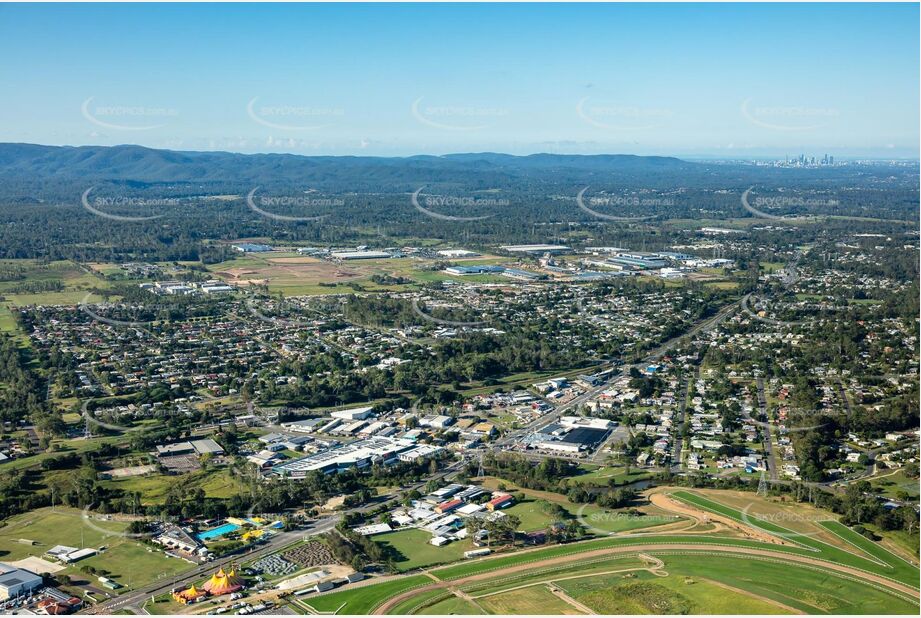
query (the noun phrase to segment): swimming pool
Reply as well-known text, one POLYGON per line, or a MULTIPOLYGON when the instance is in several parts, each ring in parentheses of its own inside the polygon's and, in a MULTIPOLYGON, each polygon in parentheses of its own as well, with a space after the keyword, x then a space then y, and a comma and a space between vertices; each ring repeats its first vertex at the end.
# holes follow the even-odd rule
POLYGON ((225 524, 200 533, 196 535, 198 539, 203 541, 222 536, 234 531, 239 530, 240 526, 230 523, 225 524))

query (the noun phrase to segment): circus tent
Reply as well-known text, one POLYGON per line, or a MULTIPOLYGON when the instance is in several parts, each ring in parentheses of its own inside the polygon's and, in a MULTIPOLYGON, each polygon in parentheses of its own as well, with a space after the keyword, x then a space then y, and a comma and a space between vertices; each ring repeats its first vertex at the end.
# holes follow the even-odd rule
POLYGON ((235 574, 235 570, 231 569, 229 573, 225 572, 221 567, 201 588, 213 596, 217 596, 232 593, 243 588, 244 580, 235 574))
POLYGON ((208 594, 205 590, 199 590, 194 584, 185 590, 177 591, 173 593, 173 598, 177 601, 184 604, 192 603, 196 601, 200 598, 208 594))

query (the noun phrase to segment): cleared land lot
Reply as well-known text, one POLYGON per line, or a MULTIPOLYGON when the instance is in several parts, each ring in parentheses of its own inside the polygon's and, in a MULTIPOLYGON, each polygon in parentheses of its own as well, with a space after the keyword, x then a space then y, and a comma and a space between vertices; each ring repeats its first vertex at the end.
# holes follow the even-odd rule
MULTIPOLYGON (((417 285, 380 285, 370 281, 373 274, 409 278, 418 284, 444 280, 490 282, 509 282, 508 278, 493 276, 453 276, 431 269, 437 261, 412 258, 402 258, 355 260, 339 263, 312 257, 302 256, 294 252, 272 252, 259 254, 248 254, 207 267, 217 276, 230 283, 241 285, 266 282, 271 292, 279 291, 288 296, 343 293, 355 291, 347 284, 358 283, 367 291, 401 290, 414 289, 417 285)), ((494 264, 503 260, 494 255, 462 260, 464 265, 485 264, 494 264)))
POLYGON ((105 550, 99 554, 68 566, 60 573, 86 578, 80 571, 80 567, 89 566, 109 572, 111 577, 126 587, 120 592, 146 584, 162 576, 177 574, 192 568, 191 564, 147 547, 137 540, 119 535, 127 529, 128 523, 93 519, 90 524, 84 521, 82 510, 56 506, 57 509, 45 508, 9 518, 0 530, 0 560, 4 561, 21 559, 31 556, 42 556, 47 550, 56 545, 96 548, 107 546, 105 550), (19 541, 26 539, 35 543, 30 545, 19 541))
MULTIPOLYGON (((25 278, 20 280, 0 282, 0 293, 6 300, 8 306, 75 304, 81 301, 92 288, 110 288, 108 282, 68 260, 55 261, 43 264, 36 260, 0 260, 0 267, 21 268, 25 278), (39 289, 39 286, 55 286, 60 284, 60 289, 39 289)), ((101 300, 98 296, 90 296, 90 302, 101 300)))
POLYGON ((156 474, 126 477, 102 481, 102 486, 127 492, 137 492, 141 494, 141 501, 143 505, 163 504, 171 487, 180 486, 189 489, 200 487, 205 491, 206 496, 214 498, 229 498, 236 493, 241 490, 241 485, 227 469, 218 468, 213 470, 195 472, 181 475, 170 475, 156 474))

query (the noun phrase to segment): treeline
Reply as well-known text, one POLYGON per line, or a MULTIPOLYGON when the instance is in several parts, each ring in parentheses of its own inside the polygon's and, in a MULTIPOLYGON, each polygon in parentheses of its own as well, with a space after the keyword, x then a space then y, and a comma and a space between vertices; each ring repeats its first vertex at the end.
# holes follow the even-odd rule
POLYGON ((49 411, 44 397, 46 390, 43 380, 28 367, 28 349, 20 347, 16 339, 6 334, 0 334, 0 421, 17 427, 21 421, 32 421, 41 432, 59 433, 62 429, 62 422, 59 416, 49 411))
MULTIPOLYGON (((588 183, 594 194, 625 197, 624 205, 595 207, 606 214, 628 216, 649 215, 663 219, 714 219, 748 216, 738 198, 749 185, 782 186, 797 195, 837 200, 834 206, 789 206, 782 214, 850 215, 875 218, 859 222, 862 229, 887 233, 905 232, 905 226, 878 219, 916 220, 918 195, 915 169, 882 166, 812 170, 808 178, 783 170, 731 165, 698 165, 679 162, 667 167, 624 161, 570 161, 561 166, 532 166, 534 161, 456 166, 442 159, 426 178, 426 193, 463 196, 489 188, 501 191, 502 207, 474 206, 443 210, 443 214, 467 216, 491 215, 489 219, 461 223, 426 216, 413 207, 408 195, 419 187, 419 161, 398 170, 390 162, 367 178, 348 162, 323 162, 336 172, 307 180, 261 180, 260 195, 302 195, 306 181, 343 205, 272 209, 282 215, 328 215, 323 220, 285 223, 252 212, 243 197, 254 187, 233 175, 189 181, 140 182, 99 180, 92 196, 158 200, 162 205, 98 209, 121 215, 163 215, 159 219, 126 223, 94 215, 81 205, 81 194, 86 190, 87 178, 43 177, 41 181, 20 173, 4 173, 0 208, 0 258, 41 258, 107 262, 180 260, 213 263, 229 258, 231 249, 211 241, 269 237, 281 243, 340 245, 379 244, 382 237, 405 238, 409 229, 416 238, 462 239, 469 246, 545 242, 569 235, 573 221, 598 244, 662 250, 675 242, 681 231, 654 229, 646 223, 610 226, 577 208, 574 196, 588 183), (630 202, 643 190, 643 205, 630 202), (215 195, 236 195, 235 199, 210 199, 215 195), (747 178, 739 184, 739 173, 747 178)), ((818 238, 823 231, 851 228, 854 222, 829 220, 797 232, 818 238)), ((758 240, 790 233, 762 230, 755 234, 758 240)))
MULTIPOLYGON (((849 484, 843 494, 832 493, 817 486, 799 482, 783 483, 771 483, 768 494, 786 498, 801 503, 808 503, 841 515, 841 522, 873 540, 879 540, 867 526, 872 524, 884 531, 902 530, 911 535, 918 535, 919 517, 912 505, 903 505, 893 509, 887 508, 876 496, 869 481, 858 481, 849 484)), ((694 475, 674 475, 666 471, 659 475, 658 482, 687 487, 729 489, 757 492, 759 480, 739 477, 710 477, 702 473, 694 475)))

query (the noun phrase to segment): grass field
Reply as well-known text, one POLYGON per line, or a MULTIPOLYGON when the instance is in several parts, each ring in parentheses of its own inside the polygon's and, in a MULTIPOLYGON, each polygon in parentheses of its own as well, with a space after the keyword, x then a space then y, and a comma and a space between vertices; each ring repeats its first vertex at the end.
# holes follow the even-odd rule
POLYGON ((554 594, 545 586, 533 586, 526 588, 500 593, 476 600, 478 604, 491 614, 569 615, 579 615, 584 614, 554 594))
POLYGON ((527 532, 546 529, 555 519, 548 515, 545 510, 541 508, 541 501, 530 499, 517 503, 509 508, 502 510, 508 515, 518 516, 521 522, 519 528, 520 531, 527 532))
POLYGON ((430 578, 422 575, 400 577, 383 582, 313 597, 304 598, 305 602, 318 612, 337 612, 341 614, 367 614, 385 600, 410 589, 432 582, 430 578))
MULTIPOLYGON (((426 592, 422 592, 397 605, 388 613, 393 615, 416 614, 427 613, 431 614, 437 612, 431 611, 432 608, 452 599, 461 600, 449 591, 442 589, 435 589, 426 592)), ((469 604, 471 608, 474 605, 469 604)))
MULTIPOLYGON (((664 561, 656 573, 638 569, 650 564, 634 556, 596 559, 580 562, 576 556, 571 567, 566 564, 489 579, 461 586, 462 592, 487 613, 526 614, 553 614, 580 613, 551 591, 550 586, 560 588, 578 602, 601 614, 783 614, 787 613, 896 614, 917 613, 917 605, 902 597, 855 578, 779 559, 741 555, 717 554, 702 547, 700 551, 672 551, 665 544, 662 549, 643 552, 664 561)), ((393 607, 390 613, 434 614, 455 606, 469 611, 473 603, 446 596, 443 589, 423 591, 393 607)))
POLYGON ((415 613, 422 615, 479 615, 484 613, 478 607, 469 602, 454 596, 450 596, 444 600, 423 608, 415 613))
POLYGON ((110 572, 112 577, 127 588, 136 588, 152 581, 163 575, 176 574, 192 568, 191 564, 158 551, 151 551, 139 541, 118 535, 126 530, 128 523, 93 519, 90 525, 84 521, 82 511, 63 507, 45 508, 9 518, 0 529, 0 561, 11 561, 33 556, 40 556, 56 544, 80 548, 87 547, 93 548, 108 547, 103 552, 68 567, 63 574, 79 574, 79 567, 90 566, 110 572), (35 544, 22 543, 20 539, 27 539, 35 544))
MULTIPOLYGON (((823 559, 873 572, 912 586, 918 587, 918 568, 908 563, 879 545, 865 539, 855 532, 833 521, 816 522, 817 528, 834 532, 837 538, 844 540, 848 545, 843 547, 826 543, 813 536, 799 532, 773 522, 744 515, 743 512, 699 495, 685 491, 673 492, 672 496, 682 501, 731 518, 747 525, 755 525, 765 531, 776 534, 799 545, 803 550, 815 553, 823 559)), ((790 546, 787 551, 798 551, 790 546)))
POLYGON ((178 574, 190 569, 194 566, 178 558, 170 557, 159 551, 153 550, 138 542, 128 540, 120 543, 114 543, 103 553, 80 562, 79 566, 90 566, 108 571, 110 577, 130 589, 140 587, 164 577, 178 574))
POLYGON ((3 471, 27 469, 39 465, 43 460, 56 457, 62 454, 73 453, 78 454, 95 449, 104 444, 128 443, 128 438, 124 435, 117 436, 107 436, 84 439, 85 438, 63 440, 55 439, 53 443, 57 450, 53 451, 48 451, 31 456, 18 458, 10 462, 4 463, 3 471))
POLYGON ((120 537, 114 536, 127 529, 127 523, 121 522, 93 521, 95 526, 112 534, 108 534, 87 525, 84 521, 80 510, 63 507, 58 507, 53 510, 49 508, 40 509, 24 514, 14 516, 6 520, 0 530, 0 551, 4 560, 17 560, 32 555, 39 556, 52 547, 59 544, 75 547, 96 547, 120 537), (20 543, 20 538, 35 541, 35 545, 20 543))
MULTIPOLYGON (((390 609, 395 613, 427 613, 482 610, 490 612, 524 613, 573 611, 582 604, 599 613, 813 613, 918 613, 917 595, 893 591, 859 576, 787 559, 784 554, 845 565, 917 587, 918 569, 837 522, 828 520, 809 524, 842 544, 833 546, 770 521, 755 522, 776 534, 793 535, 800 545, 781 545, 727 536, 680 534, 608 537, 461 562, 430 570, 432 576, 442 581, 454 581, 468 600, 445 596, 443 590, 425 589, 390 609), (781 555, 773 556, 726 552, 725 547, 768 549, 781 555), (631 546, 646 545, 641 552, 664 562, 650 574, 648 559, 629 552, 631 546), (587 551, 622 549, 625 553, 588 556, 587 551), (573 604, 550 586, 565 590, 577 603, 573 604), (695 550, 674 548, 678 544, 695 544, 695 550), (533 604, 534 598, 543 598, 538 611, 533 604), (476 575, 477 579, 465 583, 458 580, 476 575), (538 561, 555 561, 538 566, 538 561)), ((435 581, 419 575, 317 597, 321 611, 331 611, 346 603, 340 613, 364 613, 405 590, 427 587, 435 581)), ((694 492, 676 491, 671 496, 698 507, 745 522, 742 511, 715 500, 722 494, 712 490, 706 497, 694 492)), ((737 500, 736 492, 725 492, 737 500)), ((776 505, 782 510, 793 505, 776 505)))
POLYGON ((575 476, 568 478, 568 485, 583 485, 588 484, 606 486, 612 481, 618 485, 647 479, 652 477, 652 473, 648 471, 631 468, 629 474, 624 466, 593 466, 584 464, 579 467, 586 472, 575 476))
POLYGON ((394 551, 403 558, 395 560, 397 567, 402 571, 438 564, 443 564, 463 559, 463 553, 474 548, 472 542, 467 539, 452 542, 447 545, 440 547, 433 546, 429 542, 432 536, 429 532, 417 529, 408 529, 374 536, 373 540, 380 545, 394 551))
MULTIPOLYGON (((671 577, 689 577, 697 581, 704 578, 810 613, 861 614, 886 613, 890 614, 911 613, 917 614, 918 607, 895 595, 856 579, 851 579, 826 571, 818 570, 784 561, 771 561, 742 556, 721 556, 717 559, 712 555, 668 555, 664 552, 655 554, 666 562, 665 569, 671 577)), ((727 613, 750 613, 743 609, 733 609, 734 604, 726 604, 727 613)), ((704 608, 716 608, 719 598, 710 600, 704 608)), ((742 594, 736 594, 737 604, 745 601, 742 594)), ((731 591, 723 590, 719 595, 728 596, 731 591)), ((711 613, 725 613, 720 610, 711 613)))
MULTIPOLYGON (((6 298, 9 306, 68 304, 75 304, 82 300, 89 290, 93 288, 104 289, 110 287, 108 282, 70 261, 65 260, 43 263, 37 260, 1 260, 2 265, 21 269, 25 278, 19 281, 0 281, 0 294, 6 298), (41 282, 60 282, 62 289, 58 291, 29 292, 25 291, 15 291, 25 285, 41 282)), ((99 300, 99 297, 91 297, 92 300, 99 300)))
POLYGON ((157 474, 102 481, 103 486, 128 492, 141 492, 141 502, 145 505, 159 504, 163 503, 170 488, 178 484, 189 489, 196 487, 201 487, 209 498, 228 498, 237 493, 241 488, 239 482, 225 469, 216 469, 212 470, 201 471, 180 475, 167 475, 157 474))
POLYGON ((557 519, 550 516, 539 506, 541 501, 552 502, 563 508, 568 514, 568 519, 576 519, 586 527, 589 534, 598 534, 622 532, 672 523, 684 519, 679 516, 666 516, 653 506, 643 506, 639 508, 640 516, 633 516, 622 510, 605 509, 592 504, 574 504, 561 494, 522 488, 513 488, 510 482, 494 477, 484 477, 481 482, 484 487, 496 489, 500 483, 504 483, 512 493, 523 493, 527 499, 504 511, 521 519, 519 530, 526 532, 544 529, 557 519))
MULTIPOLYGON (((281 292, 287 296, 345 293, 354 291, 348 284, 357 283, 367 291, 408 290, 416 289, 422 284, 446 280, 480 282, 510 282, 507 278, 487 275, 481 276, 457 277, 429 269, 436 261, 411 258, 377 259, 348 261, 339 264, 317 258, 302 256, 294 252, 272 252, 261 254, 249 254, 207 267, 216 275, 231 283, 261 282, 266 281, 271 292, 281 292), (370 280, 374 274, 412 279, 414 283, 405 285, 379 285, 370 280)), ((464 265, 491 264, 507 261, 495 256, 483 256, 476 258, 461 260, 464 265)))
MULTIPOLYGON (((680 516, 656 516, 646 515, 634 516, 622 511, 606 509, 590 504, 573 504, 566 502, 560 504, 569 515, 568 519, 576 519, 585 526, 592 528, 586 532, 594 534, 622 532, 680 521, 680 516)), ((542 506, 543 500, 528 499, 504 510, 507 514, 519 517, 521 521, 519 530, 525 532, 543 530, 559 519, 549 515, 542 506)))
POLYGON ((614 614, 780 614, 794 613, 767 601, 751 597, 703 579, 673 575, 658 577, 642 571, 628 579, 619 575, 585 578, 560 582, 559 586, 575 599, 599 613, 614 614))
POLYGON ((903 471, 899 470, 894 473, 874 478, 869 479, 876 490, 879 491, 889 498, 897 498, 900 492, 904 492, 910 496, 916 498, 919 496, 919 483, 918 479, 908 478, 903 471))

